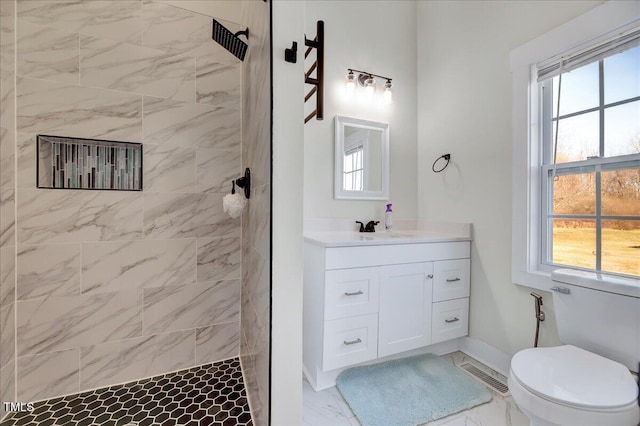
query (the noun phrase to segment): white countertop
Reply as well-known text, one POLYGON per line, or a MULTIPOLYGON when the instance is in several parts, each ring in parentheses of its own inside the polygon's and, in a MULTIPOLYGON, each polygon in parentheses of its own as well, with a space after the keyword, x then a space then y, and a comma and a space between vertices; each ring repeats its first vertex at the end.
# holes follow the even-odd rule
POLYGON ((343 231, 325 232, 321 231, 313 232, 305 232, 304 237, 305 241, 325 247, 367 246, 372 245, 406 244, 429 243, 441 242, 470 241, 470 236, 462 233, 458 234, 452 233, 440 233, 431 231, 419 230, 401 230, 399 231, 387 232, 363 233, 351 231, 343 231))
POLYGON ((375 233, 363 233, 357 232, 358 227, 352 219, 305 219, 304 239, 307 242, 325 247, 337 247, 383 245, 431 243, 463 241, 471 241, 472 230, 470 223, 432 222, 410 219, 404 219, 394 220, 393 232, 386 232, 383 225, 377 225, 375 233))

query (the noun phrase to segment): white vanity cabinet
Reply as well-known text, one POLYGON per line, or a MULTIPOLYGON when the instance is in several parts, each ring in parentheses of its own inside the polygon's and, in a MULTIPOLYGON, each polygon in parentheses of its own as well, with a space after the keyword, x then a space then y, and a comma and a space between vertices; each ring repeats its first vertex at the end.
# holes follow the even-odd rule
POLYGON ((316 390, 332 386, 338 373, 347 367, 431 345, 435 343, 467 335, 468 328, 470 241, 403 244, 373 244, 333 247, 306 240, 305 249, 303 324, 304 344, 304 369, 309 381, 316 390))

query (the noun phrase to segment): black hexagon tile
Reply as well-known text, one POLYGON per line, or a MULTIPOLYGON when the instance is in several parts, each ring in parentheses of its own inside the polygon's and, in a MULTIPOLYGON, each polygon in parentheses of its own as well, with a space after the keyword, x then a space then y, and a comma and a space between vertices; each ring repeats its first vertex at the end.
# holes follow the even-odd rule
POLYGON ((33 412, 12 413, 0 422, 0 426, 153 426, 253 426, 246 395, 239 360, 236 358, 228 360, 128 383, 34 403, 33 412))

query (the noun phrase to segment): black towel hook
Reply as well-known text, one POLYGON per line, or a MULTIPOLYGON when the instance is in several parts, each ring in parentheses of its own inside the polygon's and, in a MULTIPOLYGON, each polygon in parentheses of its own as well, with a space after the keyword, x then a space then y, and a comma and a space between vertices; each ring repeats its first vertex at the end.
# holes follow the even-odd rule
POLYGON ((449 164, 451 156, 451 154, 447 153, 437 158, 432 165, 432 171, 436 173, 439 173, 443 171, 449 164), (436 164, 440 159, 443 159, 447 162, 441 168, 437 169, 435 168, 436 164))
POLYGON ((239 178, 235 180, 235 182, 238 186, 239 187, 244 189, 244 193, 246 198, 249 199, 250 197, 251 179, 251 173, 249 168, 246 168, 245 171, 244 176, 239 178))

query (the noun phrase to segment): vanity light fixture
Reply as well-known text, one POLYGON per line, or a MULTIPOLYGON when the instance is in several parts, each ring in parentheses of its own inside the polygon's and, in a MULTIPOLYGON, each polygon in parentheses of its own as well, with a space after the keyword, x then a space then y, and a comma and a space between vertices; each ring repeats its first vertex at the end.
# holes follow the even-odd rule
POLYGON ((390 79, 388 79, 385 84, 384 86, 385 88, 383 94, 383 98, 385 103, 390 104, 388 103, 392 103, 393 99, 392 84, 390 79))
POLYGON ((352 96, 355 92, 356 86, 356 77, 352 70, 349 70, 349 72, 345 78, 346 91, 348 95, 352 96))
POLYGON ((375 81, 372 76, 370 76, 365 80, 364 85, 364 89, 365 97, 370 100, 373 96, 375 92, 375 81))
POLYGON ((373 97, 376 91, 376 78, 387 80, 384 85, 383 99, 385 103, 392 103, 393 98, 391 78, 378 75, 365 71, 353 69, 348 69, 348 73, 345 78, 345 85, 347 94, 351 96, 356 92, 356 80, 359 85, 364 87, 364 94, 365 98, 370 99, 373 97), (353 73, 358 73, 358 77, 353 73))

